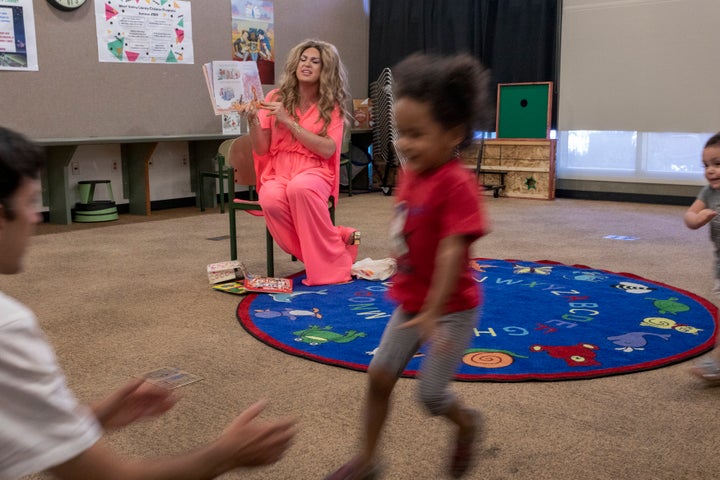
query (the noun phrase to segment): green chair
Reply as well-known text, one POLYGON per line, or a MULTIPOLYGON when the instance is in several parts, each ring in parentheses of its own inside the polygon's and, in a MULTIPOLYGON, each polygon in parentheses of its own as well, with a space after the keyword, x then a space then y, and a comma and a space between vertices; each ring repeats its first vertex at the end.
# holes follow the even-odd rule
MULTIPOLYGON (((249 200, 235 199, 228 203, 230 248, 230 260, 237 260, 237 242, 236 211, 243 211, 255 217, 263 217, 262 207, 257 199, 257 194, 255 188, 257 180, 251 142, 250 137, 246 135, 238 138, 234 141, 228 154, 229 162, 233 168, 233 189, 235 184, 247 186, 249 193, 249 200)), ((267 276, 274 277, 274 250, 273 237, 266 227, 266 254, 267 276)), ((335 224, 335 197, 330 197, 328 206, 331 220, 335 224)))
POLYGON ((115 203, 110 180, 91 180, 87 181, 79 181, 78 186, 80 197, 80 202, 76 204, 73 219, 75 222, 82 223, 101 222, 119 220, 118 211, 115 203), (109 200, 94 200, 95 188, 98 184, 106 186, 109 200))
POLYGON ((225 197, 225 189, 224 182, 227 182, 227 192, 229 196, 229 201, 231 201, 234 195, 234 184, 232 178, 232 174, 233 168, 225 164, 231 145, 235 139, 229 139, 222 142, 218 149, 216 157, 217 169, 213 171, 200 171, 198 179, 198 186, 199 206, 201 211, 205 211, 204 198, 205 200, 205 183, 206 179, 218 180, 219 190, 219 196, 220 212, 224 214, 226 200, 225 197))

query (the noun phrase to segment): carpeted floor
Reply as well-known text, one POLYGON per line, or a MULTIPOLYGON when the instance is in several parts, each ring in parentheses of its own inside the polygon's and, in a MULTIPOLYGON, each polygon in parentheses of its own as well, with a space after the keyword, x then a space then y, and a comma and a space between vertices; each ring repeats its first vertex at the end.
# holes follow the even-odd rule
MULTIPOLYGON (((75 225, 49 230, 42 225, 29 250, 24 274, 0 277, 0 289, 33 307, 55 348, 72 387, 82 399, 94 399, 138 373, 172 365, 204 379, 179 390, 184 400, 163 418, 133 426, 108 438, 113 446, 125 455, 161 455, 183 451, 213 438, 236 413, 259 397, 271 399, 264 417, 287 415, 297 418, 300 431, 293 446, 281 462, 269 468, 228 473, 223 479, 318 479, 352 455, 357 442, 366 374, 312 362, 272 349, 247 333, 236 321, 238 297, 212 290, 207 283, 205 265, 228 259, 227 216, 209 209, 203 215, 151 217, 157 221, 120 222, 79 230, 75 225)), ((453 387, 470 405, 485 412, 487 433, 478 468, 469 478, 498 480, 517 479, 577 480, 638 479, 717 479, 717 449, 720 427, 717 411, 720 389, 706 388, 687 373, 689 361, 661 368, 588 380, 553 382, 456 382, 453 387)), ((559 199, 554 201, 490 198, 486 199, 493 231, 474 246, 472 255, 479 258, 550 259, 568 265, 582 264, 613 272, 629 272, 711 300, 713 251, 706 230, 690 231, 682 224, 683 207, 559 199), (609 235, 637 238, 631 241, 605 238, 609 235)), ((428 417, 416 403, 416 380, 400 379, 381 450, 387 479, 435 480, 441 478, 452 431, 442 420, 428 417)), ((337 212, 338 223, 357 227, 364 233, 359 257, 387 257, 387 228, 391 198, 374 193, 341 197, 337 212)), ((259 218, 239 217, 240 255, 251 271, 264 271, 264 228, 259 218)), ((276 274, 286 277, 303 269, 277 250, 276 274)))

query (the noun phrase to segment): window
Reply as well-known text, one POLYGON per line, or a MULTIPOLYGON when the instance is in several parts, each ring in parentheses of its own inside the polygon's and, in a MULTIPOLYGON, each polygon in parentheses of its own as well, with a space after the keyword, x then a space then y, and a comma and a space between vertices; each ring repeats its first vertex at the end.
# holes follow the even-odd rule
POLYGON ((615 131, 576 131, 559 131, 557 150, 557 170, 559 178, 588 179, 622 181, 658 181, 678 183, 694 184, 703 183, 703 169, 701 159, 701 151, 706 141, 713 134, 701 133, 686 133, 615 131))

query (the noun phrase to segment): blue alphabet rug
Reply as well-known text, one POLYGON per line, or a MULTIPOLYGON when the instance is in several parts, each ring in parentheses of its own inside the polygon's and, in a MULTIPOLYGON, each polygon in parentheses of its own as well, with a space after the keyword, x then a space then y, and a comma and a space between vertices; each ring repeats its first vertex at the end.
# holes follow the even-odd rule
MULTIPOLYGON (((635 372, 665 366, 697 356, 713 347, 717 329, 717 308, 708 301, 689 292, 627 273, 615 273, 577 265, 566 265, 545 261, 474 259, 471 263, 474 278, 484 293, 482 311, 472 344, 464 353, 456 378, 465 381, 515 381, 581 379, 635 372)), ((302 272, 293 277, 293 292, 289 294, 250 294, 239 303, 237 314, 240 324, 251 334, 263 342, 284 352, 318 362, 362 371, 366 370, 395 305, 385 295, 392 278, 385 282, 355 280, 346 284, 306 288, 300 281, 304 276, 302 272)), ((413 377, 421 366, 425 352, 424 346, 407 366, 403 376, 413 377)))

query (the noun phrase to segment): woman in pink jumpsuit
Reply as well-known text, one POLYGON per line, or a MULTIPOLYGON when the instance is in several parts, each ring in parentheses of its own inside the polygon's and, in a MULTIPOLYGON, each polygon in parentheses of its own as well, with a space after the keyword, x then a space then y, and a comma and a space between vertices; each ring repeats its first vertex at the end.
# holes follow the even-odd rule
POLYGON ((307 276, 303 283, 310 285, 334 284, 349 281, 351 267, 356 259, 360 233, 351 228, 333 225, 328 212, 329 197, 333 196, 337 201, 339 190, 339 162, 343 130, 347 113, 345 105, 349 97, 345 70, 334 45, 317 40, 306 40, 292 49, 288 57, 280 87, 270 92, 258 108, 248 107, 248 122, 258 174, 258 192, 268 229, 280 247, 304 262, 307 276))

